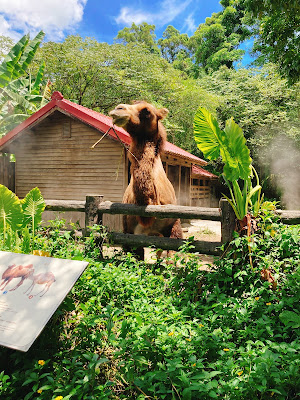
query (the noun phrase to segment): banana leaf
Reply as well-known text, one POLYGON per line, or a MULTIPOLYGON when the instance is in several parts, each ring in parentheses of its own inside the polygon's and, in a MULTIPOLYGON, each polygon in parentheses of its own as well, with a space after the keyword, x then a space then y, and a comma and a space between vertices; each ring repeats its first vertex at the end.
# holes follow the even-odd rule
POLYGON ((36 52, 42 41, 45 35, 44 31, 40 31, 36 36, 34 39, 30 40, 22 54, 22 55, 19 62, 21 70, 26 71, 29 65, 34 57, 36 52))
POLYGON ((22 37, 13 47, 0 65, 0 87, 5 87, 11 80, 16 78, 21 75, 17 66, 27 44, 29 40, 29 35, 27 34, 22 37))

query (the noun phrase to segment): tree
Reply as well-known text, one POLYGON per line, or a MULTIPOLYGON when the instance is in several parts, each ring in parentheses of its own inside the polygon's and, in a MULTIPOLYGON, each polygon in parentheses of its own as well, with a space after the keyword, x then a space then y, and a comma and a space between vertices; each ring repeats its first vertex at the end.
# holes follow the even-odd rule
MULTIPOLYGON (((298 85, 288 86, 287 80, 280 77, 277 71, 277 66, 273 64, 267 64, 260 68, 232 70, 224 66, 210 76, 206 76, 198 80, 199 84, 202 88, 219 96, 219 102, 216 115, 223 123, 232 116, 243 130, 256 166, 259 166, 260 176, 264 177, 264 191, 270 198, 279 195, 274 190, 274 183, 269 179, 270 174, 275 172, 270 170, 271 160, 270 153, 276 144, 278 154, 281 154, 283 158, 281 164, 277 155, 278 164, 280 164, 281 173, 288 172, 286 176, 290 178, 293 168, 283 170, 287 159, 294 157, 294 165, 299 164, 299 156, 292 154, 299 154, 300 142, 299 105, 298 85), (294 153, 290 151, 287 157, 284 144, 288 141, 293 143, 294 153), (283 135, 287 140, 281 140, 283 135)), ((213 164, 213 169, 220 171, 220 162, 213 164)), ((297 178, 292 183, 296 186, 297 178)))
POLYGON ((165 124, 171 141, 190 151, 196 148, 193 138, 193 117, 199 105, 206 106, 211 111, 215 111, 218 101, 218 97, 201 88, 195 80, 187 77, 187 75, 173 68, 171 64, 157 54, 152 53, 142 44, 136 43, 108 45, 89 38, 83 39, 79 36, 68 36, 63 43, 45 43, 39 51, 37 63, 44 58, 46 62, 45 75, 52 81, 53 89, 61 91, 65 97, 97 111, 107 113, 119 103, 128 103, 134 100, 145 100, 159 107, 167 107, 170 112, 165 124))
POLYGON ((14 43, 12 39, 6 36, 0 35, 0 62, 4 57, 4 56, 8 54, 9 50, 13 47, 14 43))
POLYGON ((159 53, 156 41, 156 36, 154 32, 155 30, 155 25, 150 25, 145 22, 138 25, 132 23, 131 27, 125 27, 120 31, 118 33, 115 41, 123 44, 136 43, 143 44, 146 48, 152 52, 159 53))
POLYGON ((183 57, 189 58, 189 51, 188 46, 189 38, 187 34, 181 34, 177 29, 170 25, 169 25, 163 33, 162 38, 157 41, 161 49, 162 56, 171 63, 173 63, 179 54, 183 57))
POLYGON ((222 12, 212 14, 212 16, 206 19, 205 23, 199 25, 195 33, 190 39, 190 47, 194 53, 196 63, 204 68, 206 72, 211 70, 216 71, 224 64, 229 68, 233 68, 233 63, 243 59, 244 51, 238 48, 241 42, 250 36, 251 32, 243 23, 244 11, 242 5, 232 0, 224 0, 220 2, 224 8, 222 12))
POLYGON ((299 35, 300 17, 300 3, 296 0, 264 0, 263 2, 259 0, 241 0, 241 3, 244 3, 245 9, 252 18, 251 23, 257 25, 256 33, 256 37, 253 50, 258 57, 256 61, 257 65, 262 65, 266 62, 269 61, 279 64, 278 70, 282 76, 286 77, 290 84, 299 81, 300 73, 300 60, 299 56, 300 50, 300 39, 299 35))

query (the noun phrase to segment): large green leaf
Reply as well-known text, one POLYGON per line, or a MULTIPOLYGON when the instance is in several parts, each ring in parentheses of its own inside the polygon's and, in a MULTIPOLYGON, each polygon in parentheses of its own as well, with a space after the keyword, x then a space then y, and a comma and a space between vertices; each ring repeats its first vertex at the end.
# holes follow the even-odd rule
POLYGON ((37 187, 31 190, 22 201, 22 205, 24 216, 23 226, 26 226, 30 224, 34 232, 38 225, 41 221, 43 212, 45 208, 45 203, 40 191, 37 187))
POLYGON ((300 326, 300 314, 292 311, 284 310, 279 316, 280 320, 288 327, 295 328, 299 328, 300 326))
POLYGON ((20 68, 19 61, 28 43, 29 39, 29 35, 27 34, 22 37, 13 47, 0 65, 0 87, 5 87, 11 80, 16 78, 23 74, 20 72, 20 68))
POLYGON ((0 230, 5 232, 7 225, 11 226, 12 230, 17 230, 22 226, 23 218, 21 203, 18 197, 11 191, 6 187, 4 185, 0 185, 0 230))
POLYGON ((29 65, 34 57, 37 50, 45 35, 44 31, 40 31, 36 36, 35 38, 29 41, 20 59, 20 66, 21 70, 26 71, 29 65))
POLYGON ((226 139, 223 131, 219 128, 218 123, 214 117, 204 108, 200 107, 197 111, 194 118, 194 136, 198 147, 203 153, 206 158, 213 160, 217 159, 220 155, 220 148, 224 146, 224 142, 226 139))
POLYGON ((220 152, 223 160, 225 164, 224 167, 224 173, 228 179, 232 181, 240 178, 246 180, 251 174, 251 164, 252 160, 250 156, 250 152, 246 144, 246 140, 243 133, 242 129, 236 124, 232 118, 226 121, 225 131, 226 135, 226 139, 225 146, 220 147, 220 152))
POLYGON ((251 173, 251 164, 252 160, 241 128, 231 119, 226 122, 226 126, 224 131, 220 129, 216 120, 206 109, 200 107, 195 114, 194 123, 194 136, 198 147, 208 159, 215 160, 220 154, 225 165, 223 173, 228 180, 233 181, 239 179, 247 179, 251 173))

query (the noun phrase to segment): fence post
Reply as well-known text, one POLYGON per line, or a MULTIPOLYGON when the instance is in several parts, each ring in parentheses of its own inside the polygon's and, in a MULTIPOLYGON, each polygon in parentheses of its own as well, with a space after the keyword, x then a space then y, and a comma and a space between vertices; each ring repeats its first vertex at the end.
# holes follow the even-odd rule
POLYGON ((86 197, 85 212, 85 224, 84 235, 86 235, 88 231, 88 227, 93 225, 96 224, 100 224, 103 222, 99 220, 98 213, 98 209, 99 205, 103 200, 103 195, 87 195, 86 197))
POLYGON ((224 244, 232 240, 233 234, 233 232, 235 228, 235 215, 233 210, 229 202, 225 199, 221 199, 219 205, 220 203, 221 215, 221 240, 222 244, 224 244))

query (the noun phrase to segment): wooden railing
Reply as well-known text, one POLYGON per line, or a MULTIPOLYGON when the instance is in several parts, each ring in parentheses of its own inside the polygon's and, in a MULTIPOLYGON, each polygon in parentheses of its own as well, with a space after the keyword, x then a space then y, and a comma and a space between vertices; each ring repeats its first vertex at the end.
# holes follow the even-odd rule
MULTIPOLYGON (((235 216, 231 207, 227 201, 222 199, 220 202, 220 208, 212 208, 169 205, 159 206, 155 205, 139 206, 133 204, 113 203, 109 201, 103 201, 103 196, 97 195, 86 196, 86 201, 58 200, 46 200, 46 210, 53 211, 77 211, 85 213, 85 231, 87 231, 89 226, 96 224, 102 224, 102 220, 103 214, 112 214, 137 215, 146 217, 167 218, 195 219, 221 221, 221 242, 199 241, 193 241, 194 251, 204 254, 215 255, 219 254, 219 247, 224 243, 230 241, 235 225, 235 216)), ((146 247, 153 246, 160 249, 176 250, 184 244, 184 240, 162 237, 126 234, 114 232, 110 232, 110 238, 113 244, 124 245, 133 247, 146 247)), ((278 214, 284 224, 300 224, 300 211, 292 211, 278 210, 278 214)))

